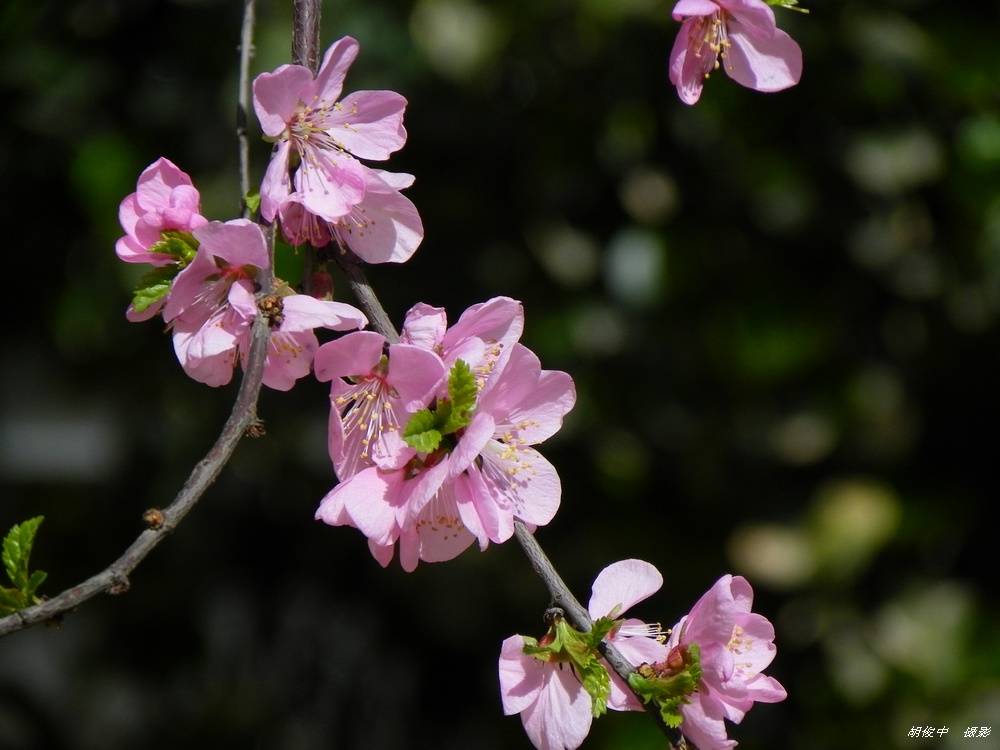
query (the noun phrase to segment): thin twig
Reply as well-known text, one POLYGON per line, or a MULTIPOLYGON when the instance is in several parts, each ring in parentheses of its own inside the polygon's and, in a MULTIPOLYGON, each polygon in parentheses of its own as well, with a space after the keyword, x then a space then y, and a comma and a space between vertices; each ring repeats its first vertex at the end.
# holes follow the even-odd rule
POLYGON ((237 92, 236 132, 239 150, 240 206, 241 215, 245 218, 250 218, 250 211, 246 203, 246 199, 250 191, 250 180, 249 171, 250 151, 248 133, 248 113, 250 106, 250 61, 254 54, 253 37, 255 21, 255 8, 256 0, 245 0, 239 49, 240 53, 238 94, 237 92))
MULTIPOLYGON (((322 0, 293 0, 293 28, 292 55, 293 63, 307 67, 316 75, 319 63, 322 0)), ((316 249, 307 243, 303 257, 303 272, 302 291, 306 294, 313 295, 313 262, 316 249)))
POLYGON ((19 611, 0 619, 0 636, 46 621, 51 621, 100 593, 119 594, 129 590, 129 576, 145 557, 175 529, 215 480, 248 430, 260 428, 255 407, 262 382, 264 362, 269 342, 269 331, 265 317, 259 314, 255 320, 243 380, 233 409, 218 438, 204 459, 196 465, 182 488, 170 505, 164 509, 147 511, 143 516, 148 526, 119 558, 100 573, 46 601, 19 611))
POLYGON ((378 298, 369 282, 359 259, 345 247, 334 253, 334 259, 338 266, 343 272, 361 308, 368 318, 373 328, 387 339, 389 344, 399 343, 399 334, 378 298))
MULTIPOLYGON (((179 493, 165 509, 148 509, 142 516, 148 526, 116 561, 99 573, 49 599, 0 619, 0 637, 41 622, 51 622, 100 593, 119 594, 130 589, 129 576, 153 549, 157 546, 176 528, 218 476, 245 434, 263 434, 256 410, 270 338, 268 322, 264 315, 257 315, 253 325, 240 388, 231 413, 215 443, 204 459, 195 466, 179 493)), ((244 21, 241 42, 241 81, 244 64, 248 65, 254 0, 246 0, 244 21)), ((271 261, 270 267, 258 273, 261 296, 273 291, 273 229, 265 227, 271 261)), ((245 141, 245 114, 244 110, 243 136, 237 128, 238 137, 245 141)))

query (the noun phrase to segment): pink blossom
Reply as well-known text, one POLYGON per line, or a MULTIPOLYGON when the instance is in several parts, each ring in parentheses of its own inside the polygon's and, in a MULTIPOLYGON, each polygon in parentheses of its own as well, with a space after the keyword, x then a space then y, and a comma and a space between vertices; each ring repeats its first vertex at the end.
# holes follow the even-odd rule
POLYGON ((503 641, 499 662, 499 676, 502 702, 505 715, 519 713, 526 733, 538 750, 573 750, 581 745, 588 734, 592 721, 592 700, 567 662, 544 661, 523 652, 525 641, 521 635, 514 635, 503 641))
MULTIPOLYGON (((504 640, 499 661, 501 695, 505 714, 520 713, 526 733, 537 748, 577 748, 588 734, 592 718, 592 701, 571 664, 553 653, 525 654, 525 637, 516 635, 504 640)), ((662 584, 662 577, 652 564, 639 560, 631 559, 614 563, 603 569, 594 582, 588 610, 592 620, 608 617, 615 620, 627 609, 656 592, 662 584)), ((651 626, 630 618, 615 626, 604 639, 616 646, 623 656, 634 664, 659 661, 666 658, 668 651, 662 642, 658 626, 651 626)), ((610 673, 611 687, 606 706, 615 710, 644 710, 635 696, 616 674, 610 673)), ((550 644, 554 639, 551 631, 538 645, 550 644)))
MULTIPOLYGON (((663 581, 662 576, 652 564, 635 558, 614 563, 603 569, 594 582, 588 608, 591 618, 596 620, 602 617, 618 618, 633 605, 646 599, 661 588, 663 581)), ((655 663, 665 660, 670 650, 664 645, 665 635, 659 624, 648 624, 633 617, 625 620, 608 634, 606 640, 614 645, 625 659, 634 666, 644 663, 655 663)), ((607 705, 614 710, 645 710, 631 689, 610 668, 611 690, 607 705)))
POLYGON ((256 301, 253 294, 243 283, 232 283, 226 291, 226 299, 213 308, 205 318, 175 318, 172 327, 174 348, 179 361, 187 375, 198 382, 214 387, 228 384, 241 355, 240 344, 249 340, 251 325, 256 312, 256 301))
POLYGON ((356 159, 385 160, 405 143, 406 134, 402 122, 406 99, 392 91, 360 91, 341 97, 346 73, 359 51, 359 44, 351 37, 344 37, 332 45, 326 53, 315 78, 309 69, 298 65, 283 65, 271 73, 260 74, 253 83, 254 106, 264 134, 277 142, 276 151, 266 171, 261 188, 261 213, 267 220, 272 221, 283 203, 295 192, 303 208, 321 219, 335 224, 362 202, 367 192, 365 169, 356 159), (290 174, 296 165, 294 185, 290 174))
POLYGON ((358 331, 322 345, 316 354, 315 370, 318 380, 331 382, 331 408, 328 446, 336 474, 341 481, 347 480, 367 468, 378 466, 391 469, 412 457, 413 451, 402 441, 401 432, 411 414, 427 406, 447 372, 440 358, 433 353, 415 345, 404 343, 388 346, 387 357, 383 354, 387 341, 382 335, 371 331, 358 331))
POLYGON ((331 243, 348 248, 367 263, 404 262, 410 258, 423 239, 423 226, 416 206, 399 191, 413 184, 413 177, 407 174, 386 172, 363 167, 362 174, 365 186, 365 197, 334 222, 319 217, 307 211, 302 201, 302 194, 294 191, 278 206, 278 214, 285 239, 293 245, 308 243, 315 247, 324 247, 331 243))
MULTIPOLYGON (((294 294, 277 298, 281 308, 278 321, 273 318, 262 383, 272 389, 286 391, 291 389, 296 381, 310 373, 319 344, 314 329, 322 327, 330 330, 343 331, 363 328, 368 322, 363 313, 350 305, 334 301, 320 300, 305 294, 294 294)), ((249 341, 241 347, 241 352, 247 351, 249 341)))
POLYGON ((137 190, 123 200, 119 209, 119 222, 127 234, 116 242, 116 253, 122 261, 149 263, 158 266, 172 262, 177 259, 169 254, 150 252, 150 248, 163 239, 161 233, 166 230, 189 232, 207 224, 207 219, 200 215, 200 197, 189 176, 166 158, 161 157, 142 172, 137 182, 137 190))
POLYGON ((533 446, 554 434, 576 399, 572 381, 565 372, 542 371, 536 356, 520 344, 515 344, 508 363, 496 377, 495 386, 480 397, 473 420, 462 432, 454 448, 424 456, 419 454, 401 471, 420 473, 400 483, 398 496, 386 495, 385 508, 394 511, 369 518, 378 522, 368 528, 383 546, 398 538, 401 564, 406 571, 414 570, 419 560, 431 562, 452 559, 475 541, 485 550, 489 542, 503 543, 513 535, 515 517, 532 528, 547 524, 554 516, 560 503, 561 485, 556 469, 533 446))
MULTIPOLYGON (((258 270, 269 265, 265 240, 259 225, 238 218, 227 223, 213 222, 194 231, 199 247, 194 259, 175 279, 163 311, 164 319, 171 325, 175 351, 186 373, 195 380, 214 387, 229 383, 236 365, 244 361, 248 352, 253 321, 258 314, 255 277, 258 270)), ((319 343, 313 330, 317 327, 340 330, 364 327, 368 321, 361 312, 346 304, 320 300, 304 295, 288 295, 274 298, 275 315, 271 319, 269 348, 265 361, 263 384, 278 390, 289 390, 296 380, 309 373, 319 343)))
MULTIPOLYGON (((149 263, 157 267, 179 265, 184 261, 174 254, 153 249, 165 239, 164 232, 170 231, 186 233, 205 225, 207 221, 200 213, 200 197, 189 176, 166 158, 160 158, 142 172, 137 182, 137 190, 122 201, 119 210, 119 221, 126 234, 116 241, 116 253, 121 260, 131 263, 149 263)), ((148 320, 161 311, 165 300, 161 298, 138 311, 133 303, 125 315, 132 323, 148 320)))
POLYGON ((763 0, 679 0, 673 9, 673 19, 683 22, 670 55, 669 76, 683 102, 693 105, 700 97, 704 82, 711 72, 721 66, 730 77, 742 85, 763 92, 779 91, 796 84, 801 76, 802 66, 801 49, 786 33, 776 28, 774 12, 763 0))
POLYGON ((399 434, 411 414, 427 406, 435 395, 446 397, 446 375, 458 358, 463 358, 481 378, 506 361, 508 349, 519 337, 523 328, 523 310, 519 302, 503 296, 470 307, 449 330, 445 310, 420 303, 407 312, 401 333, 401 345, 390 346, 386 362, 380 362, 387 342, 380 334, 369 332, 349 335, 321 347, 316 364, 317 378, 332 381, 329 450, 338 478, 343 481, 367 467, 377 465, 387 469, 398 464, 400 452, 407 449, 399 434))
POLYGON ((258 269, 267 268, 269 264, 266 242, 259 225, 244 219, 238 219, 227 222, 212 222, 195 230, 193 234, 199 245, 195 258, 174 280, 163 311, 164 320, 169 323, 177 319, 194 323, 203 322, 218 313, 228 300, 232 286, 240 287, 251 300, 255 292, 254 281, 258 269))
POLYGON ((447 328, 443 310, 419 304, 408 313, 401 343, 389 348, 387 360, 381 359, 384 340, 376 334, 353 334, 320 349, 316 373, 323 379, 350 376, 347 382, 333 380, 329 452, 341 481, 322 501, 316 517, 332 525, 354 525, 368 537, 373 554, 384 565, 390 561, 398 541, 402 568, 412 571, 421 559, 430 562, 452 559, 478 539, 481 548, 510 539, 515 516, 531 526, 546 524, 559 506, 560 484, 555 468, 532 447, 555 433, 576 398, 571 378, 563 372, 542 371, 536 356, 515 342, 521 331, 523 316, 519 302, 500 297, 469 309, 452 328, 447 328), (431 453, 420 453, 399 438, 413 413, 447 396, 446 375, 460 358, 475 374, 479 393, 472 421, 431 453))
MULTIPOLYGON (((249 348, 253 320, 259 314, 255 298, 242 285, 234 284, 230 289, 227 300, 204 322, 176 319, 173 327, 175 351, 186 373, 195 380, 213 386, 221 386, 230 382, 236 363, 245 363, 249 348)), ((286 391, 291 389, 296 381, 310 373, 315 353, 319 345, 314 329, 320 327, 335 330, 359 329, 368 323, 366 317, 352 306, 341 303, 316 299, 307 295, 296 294, 275 298, 280 310, 272 322, 262 381, 264 385, 276 390, 286 391)))
POLYGON ((755 702, 773 703, 786 699, 787 693, 777 680, 761 673, 772 661, 776 653, 774 628, 764 616, 750 612, 754 593, 744 577, 725 575, 696 603, 690 612, 674 628, 666 647, 672 649, 697 643, 699 647, 702 679, 697 689, 680 708, 683 719, 680 729, 701 750, 724 750, 735 746, 737 742, 728 739, 723 718, 738 724, 755 702))
MULTIPOLYGON (((449 371, 459 359, 467 363, 476 375, 481 397, 492 385, 491 375, 504 369, 512 347, 523 331, 524 315, 521 303, 508 297, 495 297, 486 302, 473 305, 464 312, 453 326, 448 327, 446 314, 443 308, 437 308, 421 303, 415 306, 408 312, 401 336, 402 340, 436 352, 440 356, 449 371)), ((447 394, 442 380, 439 396, 443 397, 447 394)))

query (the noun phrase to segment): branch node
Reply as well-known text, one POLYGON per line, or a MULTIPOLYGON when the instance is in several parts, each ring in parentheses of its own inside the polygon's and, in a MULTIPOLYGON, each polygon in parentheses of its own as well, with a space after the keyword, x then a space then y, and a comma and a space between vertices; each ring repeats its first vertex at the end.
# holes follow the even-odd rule
POLYGON ((266 433, 263 421, 255 418, 246 428, 246 436, 253 438, 258 438, 263 437, 266 433))
POLYGON ((274 294, 269 294, 262 297, 258 302, 258 308, 267 320, 269 328, 276 328, 281 326, 284 321, 283 306, 282 298, 274 294))
POLYGON ((117 595, 125 593, 129 590, 131 585, 126 574, 119 572, 113 572, 111 578, 111 584, 108 589, 108 593, 111 595, 117 595))
POLYGON ((60 629, 64 618, 64 615, 60 613, 44 621, 44 627, 54 629, 60 629))
POLYGON ((150 508, 143 513, 142 517, 148 528, 154 531, 161 529, 165 522, 165 517, 163 511, 157 508, 150 508))

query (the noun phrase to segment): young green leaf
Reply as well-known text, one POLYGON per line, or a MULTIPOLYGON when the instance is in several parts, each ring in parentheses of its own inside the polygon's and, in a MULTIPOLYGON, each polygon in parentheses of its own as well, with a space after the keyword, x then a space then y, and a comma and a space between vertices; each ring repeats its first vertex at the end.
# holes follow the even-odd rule
POLYGON ((475 409, 478 392, 475 377, 466 361, 459 359, 454 364, 449 375, 448 385, 449 397, 449 408, 445 411, 440 411, 442 418, 440 423, 442 434, 450 434, 469 424, 475 409))
POLYGON ((154 244, 149 248, 149 252, 171 255, 177 258, 177 267, 182 268, 193 260, 200 243, 191 233, 174 230, 163 230, 161 234, 162 240, 154 244))
POLYGON ((803 13, 808 15, 809 10, 804 8, 798 7, 798 0, 764 0, 767 4, 772 6, 781 7, 803 13))
POLYGON ((430 453, 437 449, 442 439, 442 434, 438 427, 438 416, 427 408, 412 415, 403 431, 402 435, 405 442, 416 450, 423 453, 430 453))
POLYGON ((259 210, 261 199, 259 192, 255 187, 244 197, 244 202, 250 212, 257 214, 259 210))
POLYGON ((557 641, 563 645, 563 651, 573 666, 584 688, 592 699, 592 714, 597 718, 607 711, 607 701, 610 694, 610 677, 596 650, 596 644, 600 642, 602 636, 592 631, 585 633, 575 630, 562 617, 555 621, 557 641))
POLYGON ((134 291, 133 300, 133 307, 136 312, 142 312, 154 303, 162 298, 169 292, 173 279, 177 273, 176 266, 166 266, 153 269, 143 275, 134 291))
POLYGON ((645 703, 653 702, 659 709, 661 717, 666 725, 675 729, 684 721, 679 708, 689 702, 687 696, 694 692, 701 679, 700 648, 695 642, 675 655, 682 660, 673 666, 674 651, 663 663, 640 665, 637 672, 629 675, 629 683, 642 697, 645 703))
POLYGON ((38 602, 35 592, 48 575, 41 570, 29 574, 30 555, 36 533, 44 517, 40 516, 13 526, 3 541, 0 557, 13 588, 0 587, 0 615, 6 615, 24 608, 38 602))

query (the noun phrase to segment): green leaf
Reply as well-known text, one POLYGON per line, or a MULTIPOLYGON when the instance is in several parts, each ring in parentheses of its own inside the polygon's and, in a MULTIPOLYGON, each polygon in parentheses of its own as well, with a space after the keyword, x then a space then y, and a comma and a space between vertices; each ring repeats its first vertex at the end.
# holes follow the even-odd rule
POLYGON ((424 409, 412 415, 403 431, 403 437, 407 444, 422 453, 430 453, 437 449, 442 439, 442 434, 438 427, 437 415, 428 409, 424 409))
POLYGON ((534 639, 525 637, 524 653, 533 656, 545 662, 568 662, 573 668, 592 700, 592 714, 596 717, 606 713, 608 697, 610 693, 610 677, 595 646, 602 639, 599 635, 595 640, 594 632, 583 633, 574 629, 562 616, 557 616, 553 620, 549 631, 543 639, 544 646, 534 639))
POLYGON ((24 589, 28 583, 28 562, 35 535, 40 524, 44 520, 41 515, 13 527, 3 541, 2 560, 11 581, 19 590, 24 589))
POLYGON ((475 409, 478 392, 475 377, 467 363, 459 358, 454 364, 449 374, 448 386, 449 398, 449 407, 446 412, 441 410, 441 434, 450 434, 469 424, 475 409))
POLYGON ((254 187, 244 198, 244 202, 247 207, 252 213, 257 214, 259 211, 261 197, 258 190, 254 187))
POLYGON ((43 571, 34 571, 30 577, 25 592, 26 596, 33 599, 35 592, 38 588, 47 578, 47 573, 43 571))
POLYGON ((5 616, 25 607, 23 599, 18 591, 11 589, 0 587, 0 616, 5 616))
POLYGON ((173 279, 177 274, 176 266, 167 266, 154 269, 143 276, 134 291, 133 306, 136 312, 141 312, 162 298, 169 292, 173 279))
POLYGON ((433 410, 425 409, 412 415, 403 432, 403 437, 407 444, 423 453, 429 453, 439 448, 444 436, 454 433, 470 423, 478 392, 473 372, 463 360, 457 360, 449 375, 449 400, 438 400, 433 410))
MULTIPOLYGON (((590 631, 587 635, 590 642, 593 648, 597 648, 602 640, 612 631, 619 621, 611 619, 610 617, 601 617, 594 622, 590 631)), ((616 605, 615 610, 620 609, 616 605)))
POLYGON ((14 526, 4 538, 0 555, 8 577, 14 588, 0 587, 0 615, 6 615, 24 608, 38 602, 35 592, 48 575, 40 570, 28 575, 30 555, 36 533, 44 517, 40 516, 14 526))
POLYGON ((798 7, 798 0, 764 0, 767 4, 772 6, 781 7, 803 13, 808 15, 809 10, 804 8, 798 7))
POLYGON ((658 707, 664 723, 673 728, 677 728, 684 721, 679 708, 690 701, 686 698, 695 691, 701 679, 700 647, 694 642, 682 650, 674 649, 666 661, 655 664, 642 664, 637 672, 629 675, 629 683, 642 697, 645 703, 652 703, 658 707), (680 658, 680 663, 674 664, 675 658, 680 658))
POLYGON ((199 243, 191 233, 174 230, 163 230, 161 234, 162 240, 149 247, 149 252, 172 255, 177 258, 178 267, 175 271, 185 266, 194 259, 199 243))
POLYGON ((557 642, 562 644, 564 652, 572 664, 583 686, 592 699, 592 713, 596 718, 607 711, 607 700, 610 693, 610 677, 605 666, 600 660, 600 656, 595 645, 600 642, 602 636, 595 637, 594 630, 584 634, 572 628, 564 618, 559 618, 555 623, 557 642))
POLYGON ((133 306, 136 312, 142 312, 167 294, 177 274, 194 259, 199 243, 190 233, 173 230, 166 230, 161 233, 161 240, 150 247, 149 252, 171 255, 175 258, 175 262, 153 268, 142 276, 133 293, 133 306))

